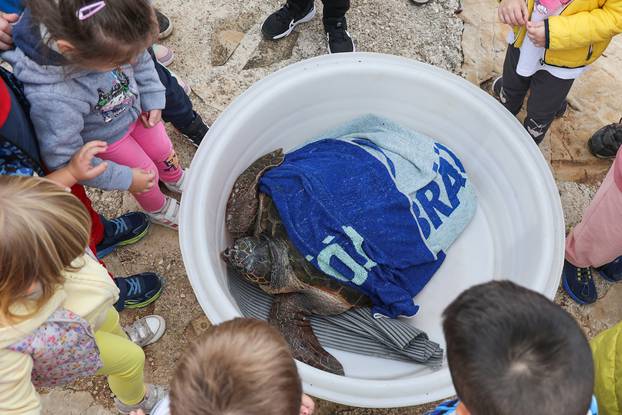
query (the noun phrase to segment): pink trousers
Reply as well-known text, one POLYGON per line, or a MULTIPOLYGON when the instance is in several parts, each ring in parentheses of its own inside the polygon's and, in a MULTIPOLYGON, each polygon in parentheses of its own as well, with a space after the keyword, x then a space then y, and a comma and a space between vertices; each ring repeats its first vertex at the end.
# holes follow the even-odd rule
POLYGON ((133 194, 136 199, 143 209, 148 212, 154 212, 160 210, 165 205, 165 198, 158 185, 158 180, 170 183, 176 183, 181 177, 183 173, 176 154, 162 122, 151 128, 145 128, 138 119, 122 138, 109 146, 105 152, 98 154, 100 158, 133 168, 139 168, 151 171, 155 173, 156 184, 147 192, 133 194))
POLYGON ((578 267, 599 267, 608 263, 622 255, 622 190, 616 183, 615 177, 622 165, 622 151, 619 151, 614 163, 594 198, 585 212, 581 221, 566 238, 566 258, 569 262, 578 267))

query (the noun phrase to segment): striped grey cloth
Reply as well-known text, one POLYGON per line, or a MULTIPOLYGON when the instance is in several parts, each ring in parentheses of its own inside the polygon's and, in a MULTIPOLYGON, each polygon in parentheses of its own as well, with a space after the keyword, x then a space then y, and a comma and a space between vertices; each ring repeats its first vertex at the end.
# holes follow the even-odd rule
MULTIPOLYGON (((364 355, 422 364, 435 369, 442 365, 443 351, 439 344, 429 340, 426 333, 400 320, 384 318, 380 319, 373 319, 369 308, 356 308, 336 316, 311 316, 311 323, 316 335, 323 346, 364 355)), ((267 320, 272 301, 272 297, 238 275, 230 271, 229 282, 229 289, 244 316, 267 320)))

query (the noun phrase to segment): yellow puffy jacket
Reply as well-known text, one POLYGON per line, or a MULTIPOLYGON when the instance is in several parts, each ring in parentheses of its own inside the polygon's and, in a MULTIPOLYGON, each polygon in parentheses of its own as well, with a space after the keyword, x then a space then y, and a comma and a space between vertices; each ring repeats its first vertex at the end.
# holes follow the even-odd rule
POLYGON ((595 394, 598 402, 599 410, 599 415, 618 415, 622 413, 622 322, 611 328, 601 333, 591 341, 591 345, 594 359, 595 369, 595 394))
MULTIPOLYGON (((546 31, 546 46, 544 61, 547 65, 572 68, 580 67, 590 64, 600 57, 607 47, 613 36, 622 32, 622 0, 572 0, 558 16, 552 16, 545 21, 546 31)), ((514 47, 520 47, 526 34, 526 27, 514 27, 515 40, 514 47)), ((531 15, 536 0, 527 0, 529 13, 531 15)))

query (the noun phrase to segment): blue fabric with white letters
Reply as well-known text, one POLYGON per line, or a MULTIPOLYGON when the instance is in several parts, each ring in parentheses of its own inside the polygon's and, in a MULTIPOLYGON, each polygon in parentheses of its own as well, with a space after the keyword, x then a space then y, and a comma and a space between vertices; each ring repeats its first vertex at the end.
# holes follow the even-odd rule
POLYGON ((400 315, 413 316, 419 310, 413 299, 434 275, 445 258, 445 252, 473 217, 476 207, 476 198, 461 162, 449 149, 425 136, 405 129, 388 120, 373 116, 364 116, 323 137, 335 137, 316 140, 286 155, 284 164, 265 172, 260 183, 260 190, 272 197, 291 240, 303 256, 321 271, 364 292, 372 301, 374 314, 395 318, 400 315))

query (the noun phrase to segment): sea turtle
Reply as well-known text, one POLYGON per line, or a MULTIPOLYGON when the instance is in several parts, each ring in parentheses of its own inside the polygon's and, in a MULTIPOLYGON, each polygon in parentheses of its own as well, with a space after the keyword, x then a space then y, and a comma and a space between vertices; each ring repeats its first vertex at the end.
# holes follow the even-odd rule
POLYGON ((238 177, 228 200, 226 215, 226 227, 234 238, 233 245, 222 253, 223 259, 249 281, 257 285, 264 291, 274 296, 268 322, 278 328, 288 342, 295 358, 317 368, 333 373, 344 375, 343 368, 337 359, 323 349, 315 335, 308 319, 309 314, 333 315, 342 313, 353 307, 370 306, 370 301, 364 294, 329 277, 318 270, 301 255, 290 241, 275 206, 270 197, 258 191, 258 182, 265 171, 282 163, 284 159, 284 152, 280 149, 259 158, 238 177))

